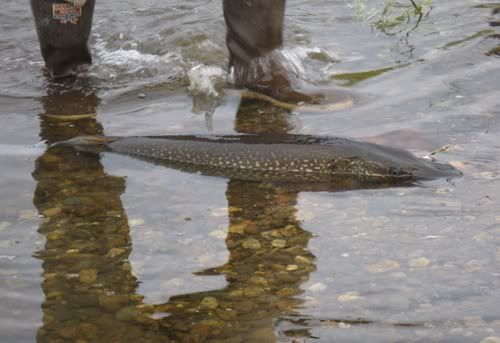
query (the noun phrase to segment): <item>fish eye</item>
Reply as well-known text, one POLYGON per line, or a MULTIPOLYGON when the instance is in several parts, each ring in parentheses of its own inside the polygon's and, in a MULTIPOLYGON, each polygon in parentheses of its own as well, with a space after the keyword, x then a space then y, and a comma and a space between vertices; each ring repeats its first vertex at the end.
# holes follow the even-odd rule
POLYGON ((391 167, 389 170, 390 175, 393 176, 399 176, 401 173, 397 168, 391 167))

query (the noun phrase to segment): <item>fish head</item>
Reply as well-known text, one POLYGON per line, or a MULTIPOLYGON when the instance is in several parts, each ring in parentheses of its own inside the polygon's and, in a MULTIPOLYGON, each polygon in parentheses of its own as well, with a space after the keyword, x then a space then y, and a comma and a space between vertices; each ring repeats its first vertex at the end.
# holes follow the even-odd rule
POLYGON ((385 170, 386 175, 398 177, 409 177, 415 180, 430 180, 440 178, 450 178, 462 176, 462 173, 450 164, 437 162, 432 160, 419 157, 408 151, 394 147, 380 146, 376 146, 371 157, 367 159, 380 165, 379 170, 382 174, 385 170))
POLYGON ((330 165, 330 174, 335 177, 340 176, 345 176, 356 177, 365 179, 384 180, 391 179, 405 181, 414 179, 413 169, 409 168, 403 168, 394 164, 358 157, 351 157, 349 158, 334 159, 330 165))
POLYGON ((331 175, 358 175, 367 178, 384 180, 407 181, 428 180, 445 177, 445 178, 458 177, 462 175, 462 173, 449 164, 436 162, 415 156, 413 153, 398 148, 372 144, 360 144, 358 142, 348 145, 349 150, 345 149, 339 154, 337 149, 337 158, 332 158, 331 163, 331 175))
POLYGON ((440 178, 454 178, 463 176, 462 172, 457 169, 453 166, 447 163, 442 163, 422 158, 415 157, 414 156, 415 160, 410 161, 406 164, 402 164, 395 168, 397 171, 408 174, 411 174, 415 180, 430 180, 440 178))

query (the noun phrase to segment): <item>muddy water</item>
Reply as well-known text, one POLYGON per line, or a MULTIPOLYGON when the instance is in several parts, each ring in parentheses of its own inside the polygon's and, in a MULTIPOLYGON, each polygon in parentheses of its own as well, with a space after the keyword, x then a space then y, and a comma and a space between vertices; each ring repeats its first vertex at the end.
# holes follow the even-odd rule
POLYGON ((500 335, 500 155, 499 26, 498 3, 475 0, 436 1, 424 6, 421 20, 403 0, 399 6, 384 7, 385 1, 288 1, 285 52, 306 80, 322 85, 344 87, 355 96, 355 107, 334 113, 291 113, 222 93, 227 58, 220 1, 98 1, 91 43, 95 62, 89 72, 70 85, 54 84, 45 77, 28 4, 5 0, 0 18, 0 121, 0 330, 3 342, 176 342, 361 342, 475 342, 500 335), (346 136, 398 146, 424 156, 435 150, 434 158, 453 163, 465 173, 463 179, 431 181, 414 187, 328 193, 298 192, 284 188, 184 173, 117 156, 79 154, 63 148, 48 148, 45 144, 83 134, 127 134, 285 132, 346 136), (60 120, 69 113, 78 120, 60 120))

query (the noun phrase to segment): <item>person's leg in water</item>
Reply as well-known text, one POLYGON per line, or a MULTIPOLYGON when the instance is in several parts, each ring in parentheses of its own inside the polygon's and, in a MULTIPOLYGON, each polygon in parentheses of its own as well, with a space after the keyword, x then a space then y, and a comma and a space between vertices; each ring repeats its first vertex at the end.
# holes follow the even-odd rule
POLYGON ((75 75, 87 68, 92 63, 92 58, 87 44, 90 34, 92 22, 95 0, 31 0, 31 6, 35 21, 37 33, 42 55, 48 70, 53 77, 62 77, 75 75))
POLYGON ((276 100, 292 104, 319 104, 316 109, 323 110, 333 109, 341 101, 348 106, 352 103, 350 97, 345 93, 330 89, 322 90, 308 84, 299 78, 292 63, 286 59, 280 50, 283 44, 283 28, 286 0, 223 0, 224 15, 227 28, 226 42, 230 55, 230 69, 232 81, 236 86, 243 87, 268 96, 276 100))

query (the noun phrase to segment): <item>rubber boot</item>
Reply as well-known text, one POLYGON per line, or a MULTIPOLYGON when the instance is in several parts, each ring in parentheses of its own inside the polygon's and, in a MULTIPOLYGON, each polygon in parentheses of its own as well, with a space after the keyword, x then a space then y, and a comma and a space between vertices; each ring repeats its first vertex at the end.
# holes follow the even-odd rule
POLYGON ((304 82, 295 71, 293 66, 280 51, 283 44, 283 28, 286 0, 223 0, 223 7, 227 30, 226 41, 230 56, 229 65, 233 83, 237 86, 244 87, 263 95, 262 99, 285 108, 293 108, 298 105, 313 111, 324 111, 339 109, 352 106, 352 98, 345 92, 330 89, 322 90, 304 82))
POLYGON ((84 5, 80 7, 76 6, 71 3, 60 0, 31 0, 31 6, 35 21, 37 33, 42 55, 48 70, 53 77, 62 77, 75 75, 86 69, 92 63, 92 58, 87 44, 91 30, 95 0, 80 1, 74 1, 84 5))

